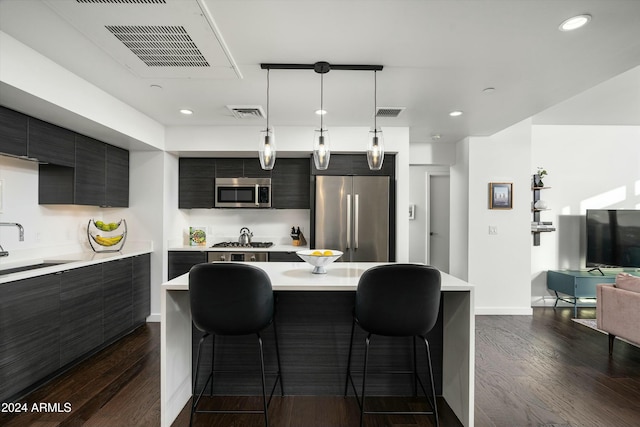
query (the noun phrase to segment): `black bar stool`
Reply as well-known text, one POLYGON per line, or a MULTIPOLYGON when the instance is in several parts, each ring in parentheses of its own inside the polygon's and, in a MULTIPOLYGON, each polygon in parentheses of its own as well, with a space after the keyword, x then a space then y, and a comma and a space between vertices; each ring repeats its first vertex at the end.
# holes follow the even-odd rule
POLYGON ((281 395, 284 395, 281 373, 280 359, 274 311, 274 297, 269 277, 263 270, 250 265, 234 263, 205 263, 196 265, 189 271, 189 287, 191 312, 193 323, 203 334, 199 342, 193 385, 192 405, 190 419, 190 427, 195 413, 245 413, 264 414, 265 426, 268 426, 268 407, 276 387, 279 381, 281 395), (256 334, 258 343, 261 373, 263 409, 259 410, 197 410, 197 406, 207 386, 211 382, 211 395, 213 391, 213 382, 214 366, 212 354, 211 372, 197 397, 197 383, 202 345, 210 334, 215 345, 215 335, 248 335, 256 334), (276 353, 278 369, 275 381, 268 400, 266 394, 263 345, 260 332, 273 323, 274 328, 276 353))
POLYGON ((429 266, 417 264, 390 264, 371 268, 364 272, 359 281, 356 293, 355 305, 351 333, 345 388, 346 397, 350 381, 361 411, 360 426, 363 426, 364 414, 389 414, 434 415, 436 427, 439 425, 435 390, 429 345, 426 336, 436 323, 439 310, 441 290, 441 276, 438 270, 429 266), (415 391, 419 382, 432 411, 365 411, 366 384, 369 349, 372 335, 395 337, 413 337, 413 371, 405 372, 413 375, 415 391), (352 376, 351 361, 355 327, 356 323, 366 332, 362 390, 359 398, 352 376), (429 395, 418 375, 416 357, 416 337, 420 338, 425 344, 428 365, 428 372, 431 388, 429 395))

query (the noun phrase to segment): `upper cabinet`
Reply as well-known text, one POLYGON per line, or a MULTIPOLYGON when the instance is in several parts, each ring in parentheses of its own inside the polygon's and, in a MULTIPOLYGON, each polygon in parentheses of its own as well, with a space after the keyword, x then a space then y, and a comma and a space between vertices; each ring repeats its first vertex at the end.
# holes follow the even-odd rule
POLYGON ((0 153, 8 154, 14 156, 27 156, 27 138, 28 116, 0 106, 0 153))
POLYGON ((312 175, 378 175, 395 177, 395 155, 391 154, 385 154, 385 158, 381 170, 375 171, 370 170, 367 161, 366 152, 359 154, 332 154, 330 158, 329 167, 325 170, 320 170, 316 169, 312 161, 311 171, 312 175))
POLYGON ((232 178, 236 177, 267 178, 272 178, 272 208, 287 209, 309 209, 310 191, 310 158, 279 158, 273 170, 269 171, 262 170, 258 158, 179 158, 179 208, 185 209, 194 208, 214 208, 214 186, 215 178, 232 178))
POLYGON ((28 127, 29 131, 28 156, 36 159, 41 162, 70 167, 74 167, 75 163, 75 133, 71 131, 34 118, 30 118, 28 127))
POLYGON ((272 207, 283 209, 309 209, 310 205, 310 158, 281 158, 276 160, 275 166, 272 171, 272 207))
POLYGON ((39 161, 39 204, 71 204, 113 207, 127 207, 129 202, 129 152, 125 150, 28 116, 0 106, 0 153, 39 161))

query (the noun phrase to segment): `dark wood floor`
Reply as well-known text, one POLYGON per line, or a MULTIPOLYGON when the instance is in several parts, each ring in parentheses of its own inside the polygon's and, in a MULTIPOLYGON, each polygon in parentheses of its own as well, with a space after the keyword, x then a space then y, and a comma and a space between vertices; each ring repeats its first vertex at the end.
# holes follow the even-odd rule
MULTIPOLYGON (((535 308, 533 316, 476 316, 476 384, 475 425, 479 427, 549 426, 560 427, 638 426, 640 418, 640 349, 617 340, 613 358, 608 358, 607 339, 605 335, 571 321, 572 309, 535 308)), ((0 413, 0 425, 10 427, 99 426, 159 426, 159 324, 149 324, 19 401, 26 404, 30 412, 21 414, 0 413), (33 403, 60 403, 63 410, 65 401, 71 404, 71 412, 41 413, 31 412, 33 403)), ((273 426, 358 426, 358 408, 353 398, 331 397, 286 396, 274 399, 269 412, 273 426)), ((261 426, 261 415, 197 415, 196 425, 223 426, 261 426)), ((430 426, 429 417, 387 416, 367 416, 366 426, 430 426)), ((217 398, 212 404, 242 407, 259 406, 257 398, 227 398, 217 398)), ((373 402, 377 405, 412 406, 412 401, 385 400, 373 402)), ((188 411, 185 407, 173 426, 188 426, 188 411)), ((441 427, 458 425, 443 409, 441 427)), ((595 317, 595 309, 586 308, 579 311, 581 318, 595 317)))

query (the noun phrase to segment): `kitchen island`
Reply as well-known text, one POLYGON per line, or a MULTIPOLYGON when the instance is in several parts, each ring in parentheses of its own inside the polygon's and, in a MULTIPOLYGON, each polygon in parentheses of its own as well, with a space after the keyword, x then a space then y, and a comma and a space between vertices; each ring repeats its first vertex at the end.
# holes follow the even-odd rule
MULTIPOLYGON (((277 318, 283 368, 283 376, 286 394, 341 394, 344 386, 346 359, 345 349, 348 345, 352 302, 359 278, 366 269, 385 263, 335 263, 327 267, 327 274, 311 274, 312 267, 305 263, 288 262, 256 263, 249 263, 262 269, 269 275, 277 300, 277 318)), ((473 426, 474 378, 474 319, 473 286, 452 276, 442 273, 442 299, 439 323, 433 331, 435 346, 440 348, 438 360, 434 362, 437 390, 465 426, 473 426)), ((190 316, 187 273, 163 284, 161 294, 161 426, 170 426, 191 396, 192 380, 193 333, 190 316)), ((375 395, 404 394, 393 385, 390 389, 383 388, 374 390, 375 395)), ((266 331, 264 335, 267 347, 272 331, 266 331)), ((229 394, 244 394, 233 389, 229 394)))

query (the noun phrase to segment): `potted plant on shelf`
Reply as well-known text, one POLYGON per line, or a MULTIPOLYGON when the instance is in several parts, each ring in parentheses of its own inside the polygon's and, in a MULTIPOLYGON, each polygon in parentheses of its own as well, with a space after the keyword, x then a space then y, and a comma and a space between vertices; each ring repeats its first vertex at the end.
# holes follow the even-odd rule
POLYGON ((544 182, 543 184, 542 178, 548 174, 548 173, 545 168, 539 167, 537 168, 537 172, 533 177, 533 186, 537 188, 540 187, 544 187, 544 182))

